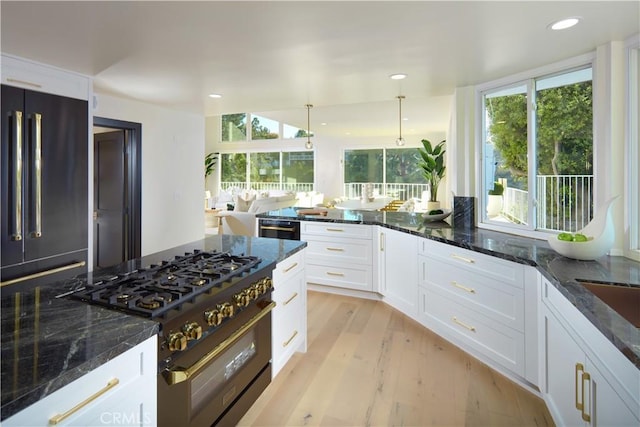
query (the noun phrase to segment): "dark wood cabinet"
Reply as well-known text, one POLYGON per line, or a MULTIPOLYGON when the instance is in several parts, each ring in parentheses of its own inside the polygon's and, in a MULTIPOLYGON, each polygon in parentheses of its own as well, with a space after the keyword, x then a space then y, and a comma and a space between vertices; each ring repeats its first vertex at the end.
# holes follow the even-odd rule
MULTIPOLYGON (((2 85, 1 100, 2 108, 2 162, 1 167, 2 193, 1 232, 2 268, 1 275, 3 284, 21 276, 42 273, 52 269, 60 269, 86 261, 88 242, 88 105, 87 101, 2 85)), ((77 269, 70 269, 75 274, 79 273, 77 269)))

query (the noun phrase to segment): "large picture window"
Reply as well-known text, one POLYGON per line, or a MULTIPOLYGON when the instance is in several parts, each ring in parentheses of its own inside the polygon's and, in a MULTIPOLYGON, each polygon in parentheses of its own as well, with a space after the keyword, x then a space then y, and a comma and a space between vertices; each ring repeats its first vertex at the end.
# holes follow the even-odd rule
POLYGON ((567 72, 533 79, 508 87, 483 92, 483 174, 482 187, 484 212, 483 221, 535 230, 575 231, 582 228, 591 220, 593 213, 593 137, 592 74, 590 66, 567 72))
POLYGON ((314 190, 314 151, 288 152, 274 151, 276 152, 226 153, 221 153, 221 170, 220 187, 225 190, 231 188, 262 190, 280 190, 298 192, 314 190))
POLYGON ((362 184, 367 183, 373 184, 375 194, 392 197, 401 200, 407 200, 411 198, 421 198, 423 192, 427 190, 426 180, 422 176, 418 165, 420 158, 416 148, 382 149, 361 149, 345 150, 343 158, 344 178, 344 196, 350 198, 357 198, 361 197, 362 184))

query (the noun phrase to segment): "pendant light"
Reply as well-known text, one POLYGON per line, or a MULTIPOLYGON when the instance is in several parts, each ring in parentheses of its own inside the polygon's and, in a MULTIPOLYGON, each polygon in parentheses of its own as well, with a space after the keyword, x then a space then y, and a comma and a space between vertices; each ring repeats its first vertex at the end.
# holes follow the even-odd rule
POLYGON ((310 130, 310 109, 314 106, 311 104, 304 104, 307 109, 307 131, 306 129, 307 137, 307 141, 305 144, 306 149, 311 149, 313 148, 313 144, 310 138, 311 135, 310 130))
POLYGON ((405 145, 405 141, 402 137, 402 101, 405 97, 406 96, 399 95, 397 97, 399 101, 399 136, 397 140, 396 138, 396 145, 399 146, 403 146, 405 145))

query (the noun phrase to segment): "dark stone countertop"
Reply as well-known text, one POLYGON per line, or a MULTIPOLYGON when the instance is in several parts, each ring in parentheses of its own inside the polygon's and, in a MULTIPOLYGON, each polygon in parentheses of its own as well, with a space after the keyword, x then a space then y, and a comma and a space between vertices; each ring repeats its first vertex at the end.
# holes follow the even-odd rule
MULTIPOLYGON (((156 322, 60 296, 82 283, 86 278, 80 277, 33 288, 21 288, 18 284, 1 289, 1 398, 0 419, 5 419, 34 403, 158 333, 160 328, 156 322)), ((218 251, 257 256, 263 260, 259 268, 284 259, 306 246, 305 242, 223 235, 208 237, 200 241, 163 251, 110 268, 89 273, 90 277, 115 274, 147 266, 196 249, 218 251)))
POLYGON ((327 216, 313 215, 298 215, 297 208, 288 208, 257 215, 261 218, 313 221, 356 224, 378 225, 515 262, 535 267, 547 279, 606 337, 640 370, 640 330, 578 283, 578 281, 588 281, 606 284, 610 283, 629 286, 640 286, 640 263, 623 257, 604 256, 594 261, 583 261, 573 260, 560 255, 553 250, 546 241, 478 228, 454 228, 449 224, 451 217, 445 221, 425 222, 421 213, 328 209, 327 216))

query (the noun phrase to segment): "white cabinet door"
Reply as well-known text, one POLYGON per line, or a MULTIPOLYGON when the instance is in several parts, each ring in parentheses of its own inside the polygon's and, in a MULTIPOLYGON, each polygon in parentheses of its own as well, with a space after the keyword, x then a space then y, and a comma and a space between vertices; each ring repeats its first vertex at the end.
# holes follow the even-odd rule
POLYGON ((384 297, 385 302, 414 319, 418 318, 418 237, 416 236, 382 227, 378 227, 379 233, 378 240, 380 291, 384 297))
POLYGON ((582 400, 580 383, 584 369, 584 353, 568 333, 551 314, 544 310, 544 325, 546 348, 544 360, 546 364, 546 401, 558 425, 576 426, 584 423, 581 417, 580 407, 582 400))
POLYGON ((601 426, 614 427, 623 426, 636 427, 640 425, 640 420, 638 420, 630 409, 619 397, 616 391, 607 380, 605 375, 602 374, 597 365, 588 358, 585 368, 590 377, 590 390, 585 390, 591 398, 589 407, 585 408, 586 414, 590 416, 590 425, 595 426, 601 426))

